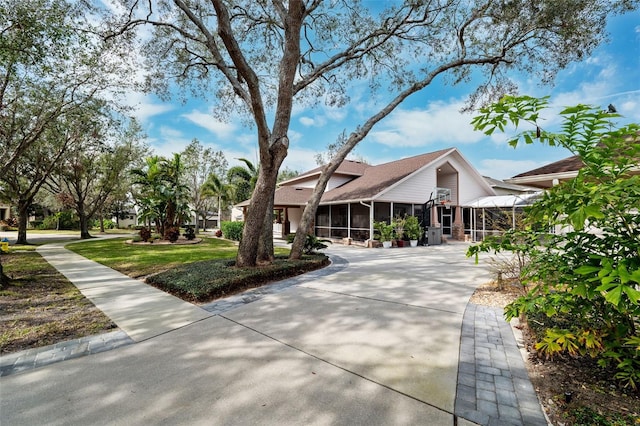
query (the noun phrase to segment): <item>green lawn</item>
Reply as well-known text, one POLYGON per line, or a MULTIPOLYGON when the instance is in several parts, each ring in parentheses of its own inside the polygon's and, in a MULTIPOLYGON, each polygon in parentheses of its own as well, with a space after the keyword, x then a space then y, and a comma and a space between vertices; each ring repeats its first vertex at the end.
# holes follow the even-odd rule
MULTIPOLYGON (((124 243, 128 238, 122 238, 76 242, 72 242, 65 247, 85 257, 110 267, 134 278, 148 275, 177 267, 184 264, 207 260, 224 259, 234 259, 237 252, 237 245, 230 241, 216 238, 203 238, 202 243, 189 245, 131 245, 124 243)), ((276 254, 287 255, 289 250, 280 248, 276 250, 276 254)))

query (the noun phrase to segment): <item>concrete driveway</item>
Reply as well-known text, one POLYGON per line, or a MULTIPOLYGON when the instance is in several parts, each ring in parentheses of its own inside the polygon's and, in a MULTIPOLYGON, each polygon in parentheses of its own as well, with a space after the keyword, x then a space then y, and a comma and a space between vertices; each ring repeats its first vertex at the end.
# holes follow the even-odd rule
POLYGON ((462 418, 453 420, 461 329, 465 306, 475 287, 489 280, 487 270, 464 256, 466 245, 450 244, 441 246, 382 250, 335 246, 327 251, 348 261, 348 266, 332 274, 314 274, 308 281, 212 317, 126 347, 0 378, 0 423, 13 425, 58 424, 160 424, 361 425, 416 424, 441 425, 470 424, 462 418))

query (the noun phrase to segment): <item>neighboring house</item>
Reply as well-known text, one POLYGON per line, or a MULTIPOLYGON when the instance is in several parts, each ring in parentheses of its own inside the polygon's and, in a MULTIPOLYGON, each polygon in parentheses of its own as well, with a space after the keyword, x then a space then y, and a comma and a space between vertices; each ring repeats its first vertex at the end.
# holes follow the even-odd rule
MULTIPOLYGON (((543 190, 550 188, 562 182, 575 178, 580 170, 584 165, 579 156, 572 156, 517 175, 505 181, 508 183, 529 186, 539 188, 543 190)), ((556 226, 554 232, 558 233, 567 232, 571 228, 556 226)), ((629 172, 633 175, 640 174, 640 163, 629 172)), ((601 231, 592 227, 590 232, 597 233, 601 231)))
POLYGON ((135 228, 138 224, 138 216, 136 211, 132 209, 121 213, 120 219, 115 216, 112 217, 112 221, 115 225, 117 223, 119 228, 135 228))
POLYGON ((11 216, 11 206, 7 204, 1 204, 0 202, 0 220, 4 221, 8 220, 11 216))
MULTIPOLYGON (((495 187, 511 186, 492 179, 490 185, 455 147, 374 166, 354 161, 345 160, 331 178, 317 211, 314 227, 315 235, 325 238, 340 239, 347 238, 354 242, 366 242, 373 238, 373 222, 388 221, 398 216, 413 215, 420 218, 423 226, 439 229, 444 237, 463 240, 474 235, 475 214, 473 205, 478 199, 497 196, 495 187)), ((281 183, 275 193, 274 208, 274 236, 281 237, 296 231, 305 205, 310 197, 321 172, 320 167, 281 183)), ((515 186, 511 193, 523 193, 531 190, 515 186)), ((246 201, 237 205, 246 208, 250 202, 246 201)))
POLYGON ((523 185, 544 189, 552 187, 560 182, 575 178, 580 170, 584 165, 579 156, 573 156, 557 161, 535 169, 519 174, 505 181, 512 184, 523 185))
MULTIPOLYGON (((581 159, 577 156, 572 156, 567 158, 557 161, 535 169, 519 174, 505 181, 512 184, 523 185, 544 189, 549 188, 561 182, 575 178, 580 170, 584 165, 581 159)), ((632 175, 640 174, 640 162, 635 168, 630 171, 632 175)))

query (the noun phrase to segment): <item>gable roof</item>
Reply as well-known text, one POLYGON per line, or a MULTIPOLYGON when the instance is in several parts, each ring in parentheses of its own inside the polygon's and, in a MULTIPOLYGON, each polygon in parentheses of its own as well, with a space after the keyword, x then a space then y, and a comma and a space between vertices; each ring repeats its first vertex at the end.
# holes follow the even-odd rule
POLYGON ((584 165, 579 156, 572 156, 543 166, 517 175, 505 181, 510 183, 533 186, 539 188, 548 188, 552 186, 555 179, 561 180, 573 178, 577 176, 578 172, 584 165))
POLYGON ((455 150, 455 148, 450 148, 403 159, 366 168, 361 176, 343 185, 326 192, 323 196, 321 202, 325 203, 330 202, 368 199, 372 198, 399 181, 443 156, 455 150))
MULTIPOLYGON (((334 175, 343 175, 357 177, 362 175, 366 169, 374 166, 358 161, 348 160, 344 160, 338 167, 334 173, 334 175)), ((290 185, 296 182, 308 179, 320 175, 324 166, 322 165, 299 175, 295 177, 279 183, 281 185, 290 185)))

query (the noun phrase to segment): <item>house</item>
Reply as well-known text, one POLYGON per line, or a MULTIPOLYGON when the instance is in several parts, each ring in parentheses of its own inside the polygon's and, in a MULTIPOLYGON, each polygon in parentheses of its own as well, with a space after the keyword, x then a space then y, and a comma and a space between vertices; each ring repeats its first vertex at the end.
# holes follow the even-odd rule
MULTIPOLYGON (((561 182, 575 178, 580 170, 584 165, 579 156, 572 156, 543 166, 517 175, 504 181, 511 184, 524 185, 537 188, 546 189, 556 185, 561 182)), ((633 175, 640 174, 640 162, 638 165, 629 172, 633 175)))
MULTIPOLYGON (((333 239, 347 239, 351 242, 366 243, 373 239, 373 223, 380 221, 389 221, 397 216, 411 215, 419 217, 423 226, 436 229, 444 238, 467 239, 474 234, 475 213, 472 204, 480 198, 497 196, 496 181, 491 184, 472 166, 456 148, 450 148, 373 166, 361 162, 345 160, 330 179, 317 211, 314 226, 315 236, 333 239)), ((296 231, 306 204, 311 195, 322 169, 318 167, 280 184, 275 193, 274 206, 274 237, 281 237, 296 231)), ((237 206, 246 208, 250 202, 246 201, 237 206)), ((527 190, 517 186, 519 193, 527 190)))
POLYGON ((5 221, 11 218, 11 206, 7 204, 4 204, 0 203, 0 219, 1 221, 5 221))
POLYGON ((511 184, 524 185, 544 189, 549 188, 563 181, 575 178, 580 170, 584 165, 579 156, 572 156, 543 166, 517 175, 504 181, 511 184))

